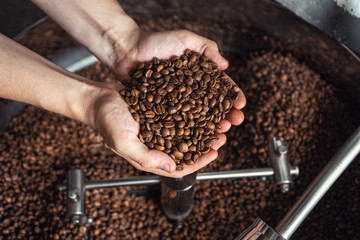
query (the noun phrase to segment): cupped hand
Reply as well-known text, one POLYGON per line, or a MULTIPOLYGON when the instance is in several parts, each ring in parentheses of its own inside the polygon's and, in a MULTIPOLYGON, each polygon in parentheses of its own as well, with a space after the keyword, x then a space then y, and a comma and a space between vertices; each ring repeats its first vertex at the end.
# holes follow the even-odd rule
MULTIPOLYGON (((136 168, 140 170, 153 173, 159 175, 173 177, 181 177, 191 173, 205 166, 217 157, 217 152, 212 150, 201 158, 198 162, 190 166, 185 167, 183 171, 176 171, 176 166, 174 160, 166 154, 160 151, 154 149, 150 149, 140 141, 138 137, 139 133, 139 123, 134 120, 128 109, 128 105, 118 93, 121 87, 120 83, 116 86, 113 84, 110 86, 117 90, 102 89, 95 97, 94 104, 92 105, 91 114, 94 120, 91 124, 97 129, 110 149, 130 162, 136 168)), ((215 150, 225 143, 225 139, 222 136, 214 145, 215 150)))
MULTIPOLYGON (((238 125, 242 123, 244 116, 240 109, 244 107, 246 103, 244 94, 240 91, 234 102, 232 110, 227 114, 227 118, 220 122, 221 129, 217 133, 219 140, 213 144, 211 151, 204 155, 202 155, 198 161, 192 165, 184 165, 183 171, 175 171, 176 166, 174 161, 166 154, 157 150, 149 150, 138 138, 140 127, 138 123, 133 119, 126 103, 118 94, 111 94, 100 99, 95 107, 96 127, 100 132, 111 149, 118 154, 126 159, 134 166, 138 169, 160 175, 172 177, 181 177, 198 170, 217 158, 217 151, 226 141, 226 137, 223 133, 229 130, 232 125, 238 125)), ((115 74, 121 79, 130 79, 129 73, 132 68, 136 66, 139 62, 148 61, 156 57, 160 59, 168 59, 173 56, 178 55, 182 55, 186 49, 198 52, 206 56, 210 60, 217 63, 220 70, 225 70, 228 66, 227 60, 222 57, 215 42, 188 31, 184 30, 179 30, 175 31, 171 31, 151 33, 147 32, 139 32, 132 46, 121 59, 116 59, 110 67, 115 74)))

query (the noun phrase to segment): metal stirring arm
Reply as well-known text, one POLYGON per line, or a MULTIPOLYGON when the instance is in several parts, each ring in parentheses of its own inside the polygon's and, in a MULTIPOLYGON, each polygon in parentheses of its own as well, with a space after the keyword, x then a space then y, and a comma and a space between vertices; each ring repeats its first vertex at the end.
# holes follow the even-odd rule
MULTIPOLYGON (((85 213, 85 194, 86 190, 115 187, 149 185, 161 184, 161 177, 156 175, 133 177, 119 179, 109 180, 89 181, 85 181, 84 172, 80 168, 76 168, 69 171, 67 177, 68 181, 68 185, 62 185, 59 187, 59 191, 63 191, 67 190, 67 217, 71 218, 73 223, 87 223, 88 219, 85 213)), ((230 179, 240 178, 261 177, 270 177, 274 175, 274 169, 270 168, 260 168, 262 169, 239 170, 212 172, 203 172, 197 174, 196 180, 200 181, 207 180, 230 179)), ((298 167, 293 167, 289 170, 291 175, 298 175, 299 171, 298 167)))
POLYGON ((356 158, 360 151, 360 126, 354 132, 313 181, 293 206, 287 213, 278 225, 274 230, 267 225, 260 218, 256 219, 254 223, 234 240, 288 240, 293 234, 315 206, 344 171, 355 158, 356 158))
MULTIPOLYGON (((71 218, 73 223, 85 223, 90 222, 85 213, 85 206, 86 190, 114 187, 147 185, 160 184, 162 181, 160 176, 155 175, 134 177, 109 180, 90 181, 86 181, 84 172, 78 167, 68 171, 67 180, 67 185, 61 185, 58 190, 63 191, 67 190, 67 217, 71 218)), ((285 144, 277 138, 271 138, 269 143, 270 147, 269 149, 273 168, 243 169, 227 171, 209 172, 201 172, 196 175, 196 180, 200 181, 207 180, 229 179, 258 177, 269 177, 274 176, 275 184, 281 188, 282 192, 287 192, 292 181, 292 175, 298 175, 299 171, 298 167, 290 167, 287 156, 287 150, 285 144)))

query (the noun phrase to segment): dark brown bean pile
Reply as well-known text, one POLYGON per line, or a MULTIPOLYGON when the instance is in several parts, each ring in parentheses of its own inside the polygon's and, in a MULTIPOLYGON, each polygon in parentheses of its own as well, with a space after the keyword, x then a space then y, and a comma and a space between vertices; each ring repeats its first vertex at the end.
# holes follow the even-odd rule
POLYGON ((170 59, 161 61, 156 58, 149 62, 139 64, 136 69, 129 84, 120 92, 130 106, 130 111, 136 121, 140 123, 140 131, 139 138, 149 149, 156 149, 164 152, 173 158, 177 165, 177 170, 183 170, 183 163, 191 165, 198 161, 200 156, 209 152, 212 145, 219 138, 215 133, 216 129, 220 129, 220 122, 232 108, 234 100, 241 89, 231 82, 230 78, 222 71, 218 70, 217 64, 210 61, 199 53, 186 50, 184 54, 170 59))

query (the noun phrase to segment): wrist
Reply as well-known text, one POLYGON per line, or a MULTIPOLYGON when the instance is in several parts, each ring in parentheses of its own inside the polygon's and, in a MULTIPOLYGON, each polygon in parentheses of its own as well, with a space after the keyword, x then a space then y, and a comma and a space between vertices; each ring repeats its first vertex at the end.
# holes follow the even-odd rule
POLYGON ((96 57, 111 68, 114 68, 114 62, 122 59, 137 40, 136 36, 139 28, 133 19, 127 15, 116 0, 105 0, 101 1, 95 0, 55 0, 51 1, 45 0, 32 0, 66 31, 80 43, 90 50, 96 57))
POLYGON ((134 20, 124 13, 125 14, 118 15, 113 21, 109 28, 103 30, 102 34, 102 40, 107 47, 106 51, 98 51, 98 53, 95 53, 98 50, 93 49, 94 54, 98 57, 101 61, 112 69, 115 69, 118 65, 125 57, 128 53, 138 42, 141 31, 138 25, 134 21, 134 20))

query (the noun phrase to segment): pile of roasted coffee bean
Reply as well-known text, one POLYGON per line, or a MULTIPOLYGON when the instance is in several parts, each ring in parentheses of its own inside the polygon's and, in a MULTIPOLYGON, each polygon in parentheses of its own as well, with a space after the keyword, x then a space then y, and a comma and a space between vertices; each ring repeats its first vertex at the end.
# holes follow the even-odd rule
POLYGON ((130 106, 130 111, 136 121, 140 123, 140 132, 139 139, 151 149, 156 149, 164 152, 173 158, 177 165, 177 170, 183 170, 183 163, 190 165, 198 161, 200 156, 209 152, 214 141, 218 140, 215 130, 220 128, 220 122, 232 108, 233 102, 240 90, 223 71, 219 70, 217 65, 198 53, 187 50, 183 55, 173 57, 169 60, 160 60, 156 58, 149 62, 139 64, 126 88, 120 92, 130 106))
MULTIPOLYGON (((275 226, 284 214, 353 130, 356 125, 344 103, 335 94, 335 88, 330 85, 324 85, 324 81, 304 64, 300 64, 293 57, 271 52, 260 53, 247 61, 247 66, 241 69, 235 57, 227 56, 232 63, 229 70, 231 76, 242 79, 241 86, 247 95, 248 107, 244 110, 247 120, 240 127, 233 127, 227 135, 228 141, 220 150, 218 159, 206 167, 205 171, 244 169, 260 167, 268 167, 270 163, 268 153, 266 136, 271 134, 282 135, 289 149, 289 158, 292 165, 298 165, 301 170, 301 175, 294 179, 295 187, 285 195, 276 190, 271 180, 249 179, 206 181, 197 182, 196 189, 197 203, 184 223, 184 229, 174 229, 161 210, 157 188, 146 192, 143 187, 126 187, 87 191, 86 213, 95 220, 88 227, 71 225, 66 217, 66 194, 57 190, 58 185, 65 183, 66 171, 77 163, 85 171, 87 180, 111 179, 135 176, 141 174, 125 160, 116 155, 105 146, 101 137, 91 128, 73 120, 29 106, 12 121, 8 129, 1 135, 0 142, 0 192, 0 239, 84 239, 85 234, 92 239, 233 239, 249 226, 256 217, 260 217, 271 226, 275 226), (286 97, 296 93, 301 95, 307 93, 306 105, 289 101, 283 103, 274 101, 277 92, 286 93, 286 97), (267 121, 270 117, 275 122, 282 120, 286 127, 275 127, 270 130, 267 121), (277 115, 279 105, 286 109, 296 109, 291 114, 277 115), (285 84, 281 84, 281 77, 284 73, 288 76, 285 84), (257 75, 268 68, 268 75, 257 75), (289 139, 292 129, 296 131, 289 139), (273 82, 268 81, 275 74, 273 82), (291 83, 297 87, 291 88, 291 83), (272 104, 267 106, 269 100, 272 104)), ((357 177, 360 173, 359 162, 354 162, 348 172, 319 205, 303 226, 294 237, 298 239, 340 239, 345 235, 347 239, 357 239, 359 228, 359 182, 357 177), (328 230, 329 224, 336 227, 328 230)), ((81 75, 94 79, 116 80, 103 65, 97 64, 80 72, 81 75)))

